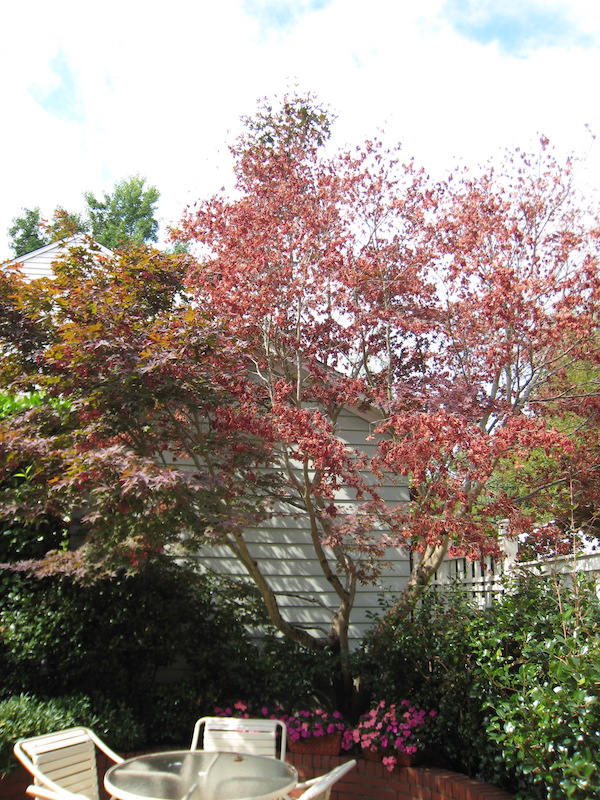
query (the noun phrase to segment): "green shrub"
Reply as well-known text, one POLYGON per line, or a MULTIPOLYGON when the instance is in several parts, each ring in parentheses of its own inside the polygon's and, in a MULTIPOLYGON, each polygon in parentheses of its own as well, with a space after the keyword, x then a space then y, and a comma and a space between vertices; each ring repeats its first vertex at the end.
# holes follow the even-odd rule
MULTIPOLYGON (((509 781, 518 798, 589 800, 600 797, 600 645, 597 634, 600 618, 600 607, 594 585, 584 582, 567 589, 552 577, 520 579, 514 594, 506 596, 486 617, 494 623, 486 629, 486 647, 480 651, 473 674, 474 691, 478 691, 486 717, 487 738, 500 748, 495 764, 482 764, 488 775, 502 782, 509 781)), ((483 634, 479 625, 474 634, 483 634)))
POLYGON ((278 705, 287 709, 299 707, 324 706, 330 710, 343 709, 345 701, 342 688, 338 686, 340 671, 340 657, 327 648, 320 650, 312 650, 278 634, 268 633, 258 642, 259 658, 257 665, 257 678, 253 686, 243 694, 230 694, 227 701, 232 702, 241 698, 251 705, 260 705, 265 704, 272 707, 278 705))
POLYGON ((183 680, 179 682, 154 686, 147 699, 147 703, 144 709, 143 716, 146 743, 150 745, 163 745, 168 744, 177 747, 189 747, 192 736, 193 727, 197 719, 205 713, 200 710, 198 702, 200 694, 197 684, 190 680, 183 680))
POLYGON ((600 647, 597 640, 600 606, 594 584, 576 583, 568 589, 557 579, 524 574, 516 577, 492 608, 480 609, 468 603, 460 589, 440 594, 429 593, 409 620, 390 613, 371 630, 358 657, 363 683, 372 695, 396 703, 403 695, 421 707, 435 709, 438 713, 429 730, 427 757, 433 762, 497 784, 522 800, 592 799, 600 797, 600 709, 600 647))
POLYGON ((487 735, 499 744, 506 769, 514 773, 524 788, 517 794, 517 798, 531 798, 531 790, 535 787, 538 798, 571 798, 575 800, 589 800, 600 797, 600 700, 598 695, 600 683, 600 655, 598 643, 584 644, 581 639, 549 643, 550 662, 543 676, 534 664, 523 665, 517 674, 519 687, 511 696, 492 709, 487 735))
POLYGON ((0 774, 8 773, 19 765, 12 752, 14 743, 20 738, 25 738, 79 725, 90 727, 113 749, 126 751, 136 749, 143 741, 143 732, 141 727, 133 718, 130 710, 122 704, 112 704, 101 698, 92 698, 84 696, 72 696, 48 699, 22 694, 0 702, 0 774))
POLYGON ((25 691, 47 696, 102 691, 108 698, 125 700, 134 709, 143 707, 160 671, 182 659, 204 684, 218 686, 230 679, 241 683, 244 663, 252 661, 253 647, 234 614, 214 591, 211 584, 183 569, 159 559, 132 575, 126 573, 84 586, 68 577, 30 578, 16 581, 0 613, 0 626, 8 672, 2 676, 4 695, 25 691))
POLYGON ((476 765, 468 763, 468 754, 479 731, 482 716, 478 708, 467 701, 471 685, 470 670, 472 658, 469 629, 476 609, 459 587, 451 587, 445 593, 427 592, 418 608, 408 618, 389 610, 365 637, 362 648, 356 656, 356 669, 360 676, 366 703, 383 699, 396 704, 407 698, 418 707, 438 712, 427 728, 426 743, 429 759, 439 765, 464 771, 474 769, 476 765))

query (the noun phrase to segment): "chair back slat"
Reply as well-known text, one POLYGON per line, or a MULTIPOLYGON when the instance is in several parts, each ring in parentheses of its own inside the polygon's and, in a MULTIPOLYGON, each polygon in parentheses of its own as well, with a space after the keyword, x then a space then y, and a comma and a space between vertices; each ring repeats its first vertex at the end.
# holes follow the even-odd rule
POLYGON ((273 737, 266 737, 262 735, 254 735, 250 733, 235 731, 210 731, 206 730, 204 738, 204 750, 211 751, 233 751, 246 754, 263 755, 268 755, 273 756, 275 751, 275 743, 273 737))
POLYGON ((84 730, 80 729, 70 729, 72 730, 62 731, 30 738, 22 741, 22 748, 29 754, 50 752, 58 750, 63 747, 73 746, 89 742, 90 738, 84 730))
POLYGON ((29 785, 26 789, 26 794, 30 797, 36 798, 39 800, 86 800, 82 795, 71 794, 65 790, 61 789, 54 791, 39 785, 29 785))
POLYGON ((74 793, 83 794, 93 800, 98 800, 98 779, 94 744, 88 739, 85 743, 74 745, 70 744, 57 751, 38 752, 32 755, 32 761, 44 774, 51 781, 65 789, 74 793))
POLYGON ((206 717, 199 720, 196 724, 192 741, 191 749, 196 749, 199 745, 200 739, 202 749, 212 752, 216 751, 241 753, 246 754, 285 758, 286 742, 286 730, 284 724, 279 720, 244 718, 212 717, 206 717))

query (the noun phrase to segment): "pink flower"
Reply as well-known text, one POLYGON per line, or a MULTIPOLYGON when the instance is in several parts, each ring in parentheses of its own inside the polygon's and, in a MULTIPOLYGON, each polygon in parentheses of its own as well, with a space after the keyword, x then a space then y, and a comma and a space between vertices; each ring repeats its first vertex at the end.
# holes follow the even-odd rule
POLYGON ((353 743, 358 743, 365 749, 380 753, 386 764, 392 764, 393 752, 405 752, 412 753, 417 752, 416 731, 425 724, 427 716, 432 717, 435 713, 417 709, 410 704, 408 700, 403 700, 397 705, 386 705, 385 701, 380 701, 375 708, 363 714, 353 732, 352 736, 344 737, 343 744, 344 749, 350 749, 353 743))

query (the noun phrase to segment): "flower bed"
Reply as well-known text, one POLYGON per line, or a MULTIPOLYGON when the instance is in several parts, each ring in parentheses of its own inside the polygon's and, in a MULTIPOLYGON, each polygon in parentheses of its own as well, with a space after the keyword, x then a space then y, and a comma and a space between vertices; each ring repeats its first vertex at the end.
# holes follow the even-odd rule
POLYGON ((242 718, 261 717, 281 720, 286 726, 289 750, 297 752, 318 752, 338 755, 342 744, 342 737, 347 729, 347 725, 339 711, 329 712, 321 708, 311 710, 305 709, 290 714, 277 705, 272 710, 265 706, 252 710, 244 701, 237 701, 232 707, 224 708, 218 707, 214 709, 215 716, 237 716, 242 718))
POLYGON ((404 699, 397 707, 382 700, 377 706, 361 716, 354 727, 345 721, 341 713, 337 711, 329 712, 322 708, 304 709, 289 713, 279 706, 251 708, 243 701, 237 701, 230 707, 213 709, 216 716, 237 716, 242 718, 261 717, 281 720, 286 724, 289 751, 339 754, 340 750, 350 751, 360 748, 368 757, 381 761, 388 771, 392 771, 400 763, 405 765, 412 762, 411 758, 418 752, 421 732, 428 718, 434 717, 436 712, 417 709, 404 699))
POLYGON ((357 745, 365 752, 377 758, 391 772, 398 765, 400 757, 413 756, 418 752, 420 742, 419 735, 428 718, 435 716, 435 711, 426 712, 416 708, 404 699, 398 706, 381 701, 377 706, 361 716, 355 728, 345 730, 342 746, 346 751, 357 745))

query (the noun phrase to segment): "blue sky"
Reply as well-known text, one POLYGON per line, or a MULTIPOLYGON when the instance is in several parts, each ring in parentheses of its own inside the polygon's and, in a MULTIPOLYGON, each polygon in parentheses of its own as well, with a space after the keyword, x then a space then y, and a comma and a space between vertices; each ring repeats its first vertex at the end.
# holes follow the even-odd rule
POLYGON ((60 50, 49 64, 49 68, 55 77, 55 82, 43 87, 33 84, 30 90, 33 98, 47 113, 59 119, 71 122, 84 123, 83 111, 76 77, 64 52, 60 50))
POLYGON ((569 4, 550 0, 542 3, 510 0, 447 0, 442 13, 459 35, 484 45, 495 43, 506 54, 525 57, 534 50, 542 48, 593 47, 598 45, 598 37, 583 30, 574 18, 569 4))
POLYGON ((244 12, 258 20, 264 33, 275 30, 283 31, 291 29, 302 17, 325 8, 332 0, 245 0, 242 7, 244 12))
MULTIPOLYGON (((259 98, 280 95, 291 85, 314 93, 337 113, 333 142, 340 147, 378 136, 391 144, 402 142, 404 154, 440 177, 460 162, 479 163, 505 148, 534 146, 542 132, 563 152, 588 150, 591 141, 585 126, 600 133, 600 100, 593 86, 600 71, 600 4, 589 0, 351 0, 221 0, 216 4, 176 0, 150 11, 146 0, 105 0, 101 8, 75 0, 32 0, 27 4, 5 3, 0 10, 0 24, 5 35, 0 55, 3 140, 0 162, 4 190, 0 197, 0 259, 11 256, 5 233, 22 208, 39 206, 47 216, 57 205, 75 211, 83 209, 83 191, 109 192, 116 181, 139 173, 162 191, 159 212, 163 226, 178 219, 186 205, 231 183, 229 145, 240 128, 239 117, 253 113, 259 98)), ((598 184, 600 159, 593 147, 586 166, 586 178, 598 184)))

